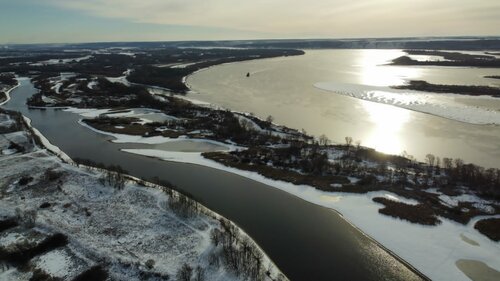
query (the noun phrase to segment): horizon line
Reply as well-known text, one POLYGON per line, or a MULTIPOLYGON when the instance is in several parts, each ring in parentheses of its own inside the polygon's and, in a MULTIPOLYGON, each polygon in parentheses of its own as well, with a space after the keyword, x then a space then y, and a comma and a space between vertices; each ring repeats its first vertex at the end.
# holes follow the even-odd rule
POLYGON ((259 41, 328 41, 357 40, 382 40, 399 39, 403 41, 405 39, 431 39, 435 38, 450 39, 500 39, 500 35, 454 35, 438 36, 434 35, 432 36, 399 36, 377 37, 352 37, 330 38, 317 38, 313 37, 309 38, 266 38, 244 39, 223 39, 199 40, 195 39, 189 40, 151 40, 129 41, 93 41, 71 42, 52 42, 16 43, 0 43, 0 46, 12 46, 35 45, 60 45, 101 44, 109 44, 114 43, 118 44, 123 43, 176 43, 199 42, 235 42, 240 41, 244 42, 259 41))

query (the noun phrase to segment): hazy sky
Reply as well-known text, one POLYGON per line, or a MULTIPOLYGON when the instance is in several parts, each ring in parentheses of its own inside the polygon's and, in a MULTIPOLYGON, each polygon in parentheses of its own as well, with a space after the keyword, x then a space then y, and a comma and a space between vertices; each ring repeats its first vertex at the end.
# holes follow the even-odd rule
POLYGON ((137 41, 239 39, 280 38, 336 38, 359 37, 437 36, 460 35, 500 35, 500 0, 301 0, 0 0, 0 43, 69 42, 112 41, 137 41))

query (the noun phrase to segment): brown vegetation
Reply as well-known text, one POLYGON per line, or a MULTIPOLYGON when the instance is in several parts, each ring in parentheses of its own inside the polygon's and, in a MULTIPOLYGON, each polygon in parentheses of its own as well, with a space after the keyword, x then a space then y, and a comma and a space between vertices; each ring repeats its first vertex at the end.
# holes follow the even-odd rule
POLYGON ((445 60, 440 60, 420 61, 412 59, 407 56, 402 56, 397 58, 392 61, 391 65, 422 65, 445 66, 453 66, 476 67, 500 67, 500 59, 493 56, 487 55, 481 55, 465 54, 457 52, 434 51, 428 50, 406 50, 406 52, 411 55, 418 55, 441 56, 445 60))
POLYGON ((492 240, 497 242, 500 241, 500 218, 492 218, 490 219, 486 219, 478 221, 474 226, 474 228, 492 240))
POLYGON ((440 220, 436 216, 430 207, 422 204, 412 205, 394 201, 389 199, 380 197, 375 197, 373 201, 384 205, 384 208, 379 209, 379 213, 409 221, 413 223, 417 223, 425 225, 436 225, 440 223, 440 220))
POLYGON ((484 76, 485 78, 496 79, 500 79, 500 75, 496 76, 498 75, 494 75, 490 76, 484 76))
MULTIPOLYGON (((349 184, 350 182, 346 177, 333 175, 320 177, 312 175, 305 175, 291 170, 274 168, 266 165, 254 165, 241 162, 238 157, 222 152, 207 152, 202 154, 205 158, 213 160, 228 166, 242 170, 253 171, 271 179, 285 181, 297 185, 309 185, 315 187, 320 190, 329 191, 338 191, 341 189, 332 187, 332 184, 336 183, 343 184, 349 184)), ((359 190, 358 192, 367 192, 365 191, 359 190)), ((352 191, 356 191, 353 188, 352 191)))
POLYGON ((404 89, 420 91, 440 93, 450 93, 466 95, 472 95, 476 96, 483 95, 489 95, 495 97, 500 97, 500 88, 496 87, 484 86, 474 86, 456 85, 452 85, 432 84, 425 81, 416 80, 412 80, 406 85, 398 86, 394 86, 391 88, 398 89, 404 89))

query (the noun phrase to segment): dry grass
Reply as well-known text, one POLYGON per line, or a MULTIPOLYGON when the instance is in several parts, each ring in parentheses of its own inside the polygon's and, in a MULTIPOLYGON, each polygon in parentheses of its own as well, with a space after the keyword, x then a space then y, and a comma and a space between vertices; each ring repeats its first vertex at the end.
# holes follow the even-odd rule
POLYGON ((440 222, 433 210, 429 207, 423 204, 411 205, 395 201, 380 197, 377 197, 372 199, 373 201, 384 205, 383 209, 379 209, 379 213, 401 219, 406 220, 410 222, 415 223, 426 225, 438 225, 440 222))
POLYGON ((489 219, 486 219, 478 221, 475 225, 474 228, 492 240, 497 242, 500 241, 500 219, 498 218, 493 218, 489 219))

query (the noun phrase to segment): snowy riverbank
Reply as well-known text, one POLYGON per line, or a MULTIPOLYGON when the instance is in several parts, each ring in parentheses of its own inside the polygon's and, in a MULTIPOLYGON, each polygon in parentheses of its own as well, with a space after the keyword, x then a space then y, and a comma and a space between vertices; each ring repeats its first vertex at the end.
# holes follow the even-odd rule
POLYGON ((492 241, 474 229, 474 223, 480 218, 475 218, 469 224, 464 225, 442 218, 442 224, 432 227, 420 225, 381 215, 377 211, 382 206, 372 201, 372 198, 381 196, 404 202, 406 198, 400 198, 396 195, 384 191, 372 192, 365 194, 354 194, 334 192, 323 192, 309 186, 301 185, 294 185, 290 183, 268 179, 256 173, 234 169, 204 158, 200 153, 184 153, 142 149, 124 149, 123 151, 161 159, 167 161, 195 164, 226 171, 257 181, 292 194, 309 202, 339 211, 343 217, 392 252, 406 261, 433 280, 469 280, 465 273, 458 268, 456 263, 461 260, 467 260, 478 261, 500 272, 500 244, 492 241))

